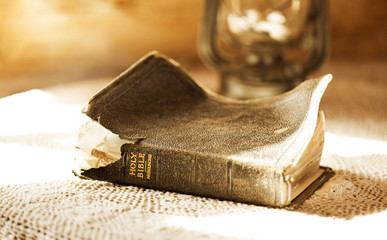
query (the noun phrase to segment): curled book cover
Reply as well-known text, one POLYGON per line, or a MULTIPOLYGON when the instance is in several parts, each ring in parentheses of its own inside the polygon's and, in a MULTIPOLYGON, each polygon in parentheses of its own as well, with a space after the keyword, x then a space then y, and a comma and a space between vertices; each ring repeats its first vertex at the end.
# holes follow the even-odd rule
POLYGON ((238 100, 226 98, 211 92, 190 78, 188 74, 174 61, 153 51, 141 59, 94 96, 90 100, 83 112, 91 119, 80 127, 76 150, 76 174, 86 178, 209 197, 262 205, 277 206, 287 206, 309 195, 329 177, 329 169, 319 166, 324 143, 324 115, 319 109, 320 100, 331 79, 331 75, 305 81, 291 91, 273 97, 262 99, 238 100))

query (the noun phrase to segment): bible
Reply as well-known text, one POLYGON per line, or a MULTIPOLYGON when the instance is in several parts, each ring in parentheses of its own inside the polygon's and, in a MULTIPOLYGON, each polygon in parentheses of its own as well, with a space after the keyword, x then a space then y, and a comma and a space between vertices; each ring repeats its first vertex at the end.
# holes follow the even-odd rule
POLYGON ((303 199, 311 194, 329 178, 331 170, 320 166, 324 142, 324 115, 319 109, 320 100, 331 79, 331 75, 305 81, 290 91, 276 96, 262 99, 239 100, 226 98, 210 91, 191 78, 178 63, 156 52, 152 52, 144 57, 120 75, 91 99, 83 111, 91 120, 80 127, 76 148, 76 165, 75 174, 81 177, 149 188, 262 205, 284 207, 303 199))

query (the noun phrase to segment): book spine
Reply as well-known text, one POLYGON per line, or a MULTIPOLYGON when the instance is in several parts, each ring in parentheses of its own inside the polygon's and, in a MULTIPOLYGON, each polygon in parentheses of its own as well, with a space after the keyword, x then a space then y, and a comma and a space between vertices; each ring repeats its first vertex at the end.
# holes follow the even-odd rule
POLYGON ((124 144, 121 148, 122 158, 118 161, 105 167, 84 171, 83 175, 89 178, 114 182, 122 184, 134 185, 149 188, 172 191, 202 196, 257 204, 272 205, 276 205, 275 200, 275 194, 277 181, 281 176, 273 176, 274 172, 269 172, 259 167, 241 163, 225 158, 211 155, 197 154, 166 149, 159 149, 138 144, 124 144))

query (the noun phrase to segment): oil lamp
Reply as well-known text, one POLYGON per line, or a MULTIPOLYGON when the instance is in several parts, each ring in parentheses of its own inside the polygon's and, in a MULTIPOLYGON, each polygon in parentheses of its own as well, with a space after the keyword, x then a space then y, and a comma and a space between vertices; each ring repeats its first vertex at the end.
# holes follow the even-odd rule
POLYGON ((327 41, 327 0, 206 0, 204 17, 199 44, 199 52, 203 60, 220 72, 221 80, 221 94, 234 98, 245 99, 272 96, 289 90, 305 79, 306 75, 320 66, 325 57, 327 41))

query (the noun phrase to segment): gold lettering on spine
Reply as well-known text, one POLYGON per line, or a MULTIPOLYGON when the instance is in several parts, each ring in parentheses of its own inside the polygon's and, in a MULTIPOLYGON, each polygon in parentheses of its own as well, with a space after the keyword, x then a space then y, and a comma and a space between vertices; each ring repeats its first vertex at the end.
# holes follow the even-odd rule
POLYGON ((132 153, 131 151, 130 164, 129 173, 130 175, 134 175, 135 177, 136 173, 135 175, 136 171, 136 161, 137 155, 132 153))
POLYGON ((146 176, 146 179, 150 180, 151 176, 151 167, 152 155, 148 154, 146 159, 146 154, 142 153, 138 153, 138 154, 131 152, 130 153, 130 154, 129 174, 142 179, 146 176))
POLYGON ((138 156, 137 174, 138 179, 139 178, 143 178, 144 176, 143 174, 145 170, 144 168, 145 164, 144 165, 145 161, 145 155, 141 153, 139 153, 138 156))
POLYGON ((150 154, 148 154, 147 170, 147 179, 149 180, 151 176, 151 167, 152 155, 150 154))

